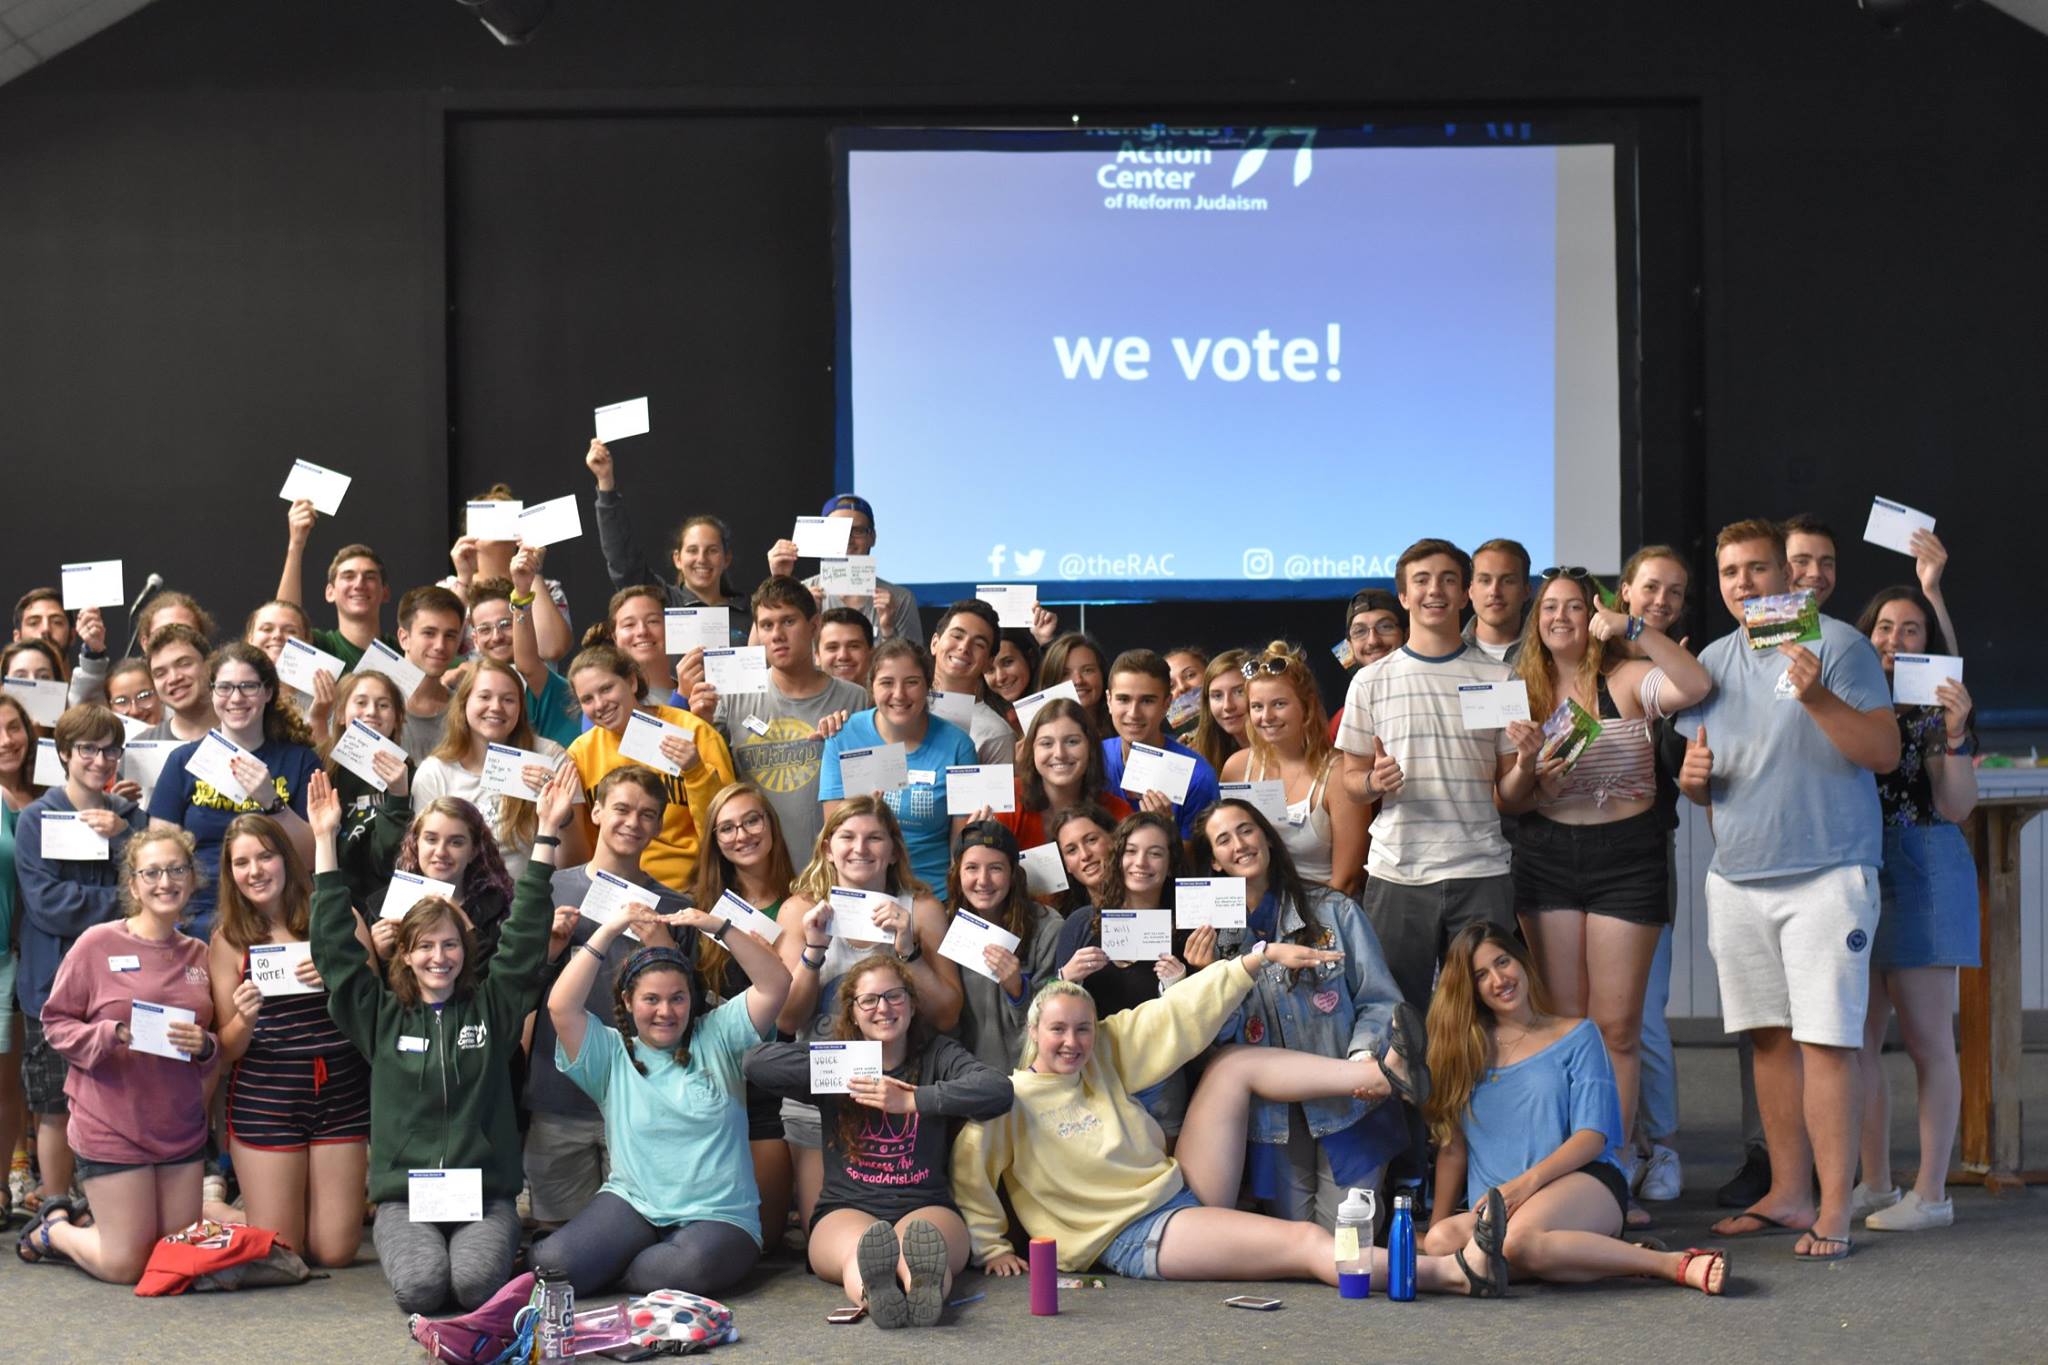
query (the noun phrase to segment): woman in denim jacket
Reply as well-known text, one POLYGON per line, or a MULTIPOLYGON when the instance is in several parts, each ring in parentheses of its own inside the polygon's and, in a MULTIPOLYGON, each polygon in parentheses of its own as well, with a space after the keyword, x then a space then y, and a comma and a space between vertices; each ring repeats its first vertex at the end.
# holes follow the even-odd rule
POLYGON ((1418 1108, 1427 1095, 1426 1035, 1420 1014, 1403 1002, 1367 918, 1353 900, 1329 888, 1304 882, 1274 827, 1252 804, 1232 798, 1221 801, 1198 819, 1190 858, 1195 867, 1246 879, 1247 928, 1216 930, 1218 955, 1233 956, 1260 941, 1284 941, 1343 952, 1342 960, 1296 972, 1270 964, 1259 973, 1254 989, 1227 1025, 1220 1040, 1297 1050, 1335 1058, 1398 1059, 1381 1071, 1385 1084, 1349 1095, 1290 1104, 1254 1099, 1249 1132, 1251 1186, 1271 1215, 1331 1227, 1346 1187, 1376 1187, 1387 1160, 1408 1142, 1409 1122, 1401 1106, 1382 1102, 1395 1096, 1418 1108))

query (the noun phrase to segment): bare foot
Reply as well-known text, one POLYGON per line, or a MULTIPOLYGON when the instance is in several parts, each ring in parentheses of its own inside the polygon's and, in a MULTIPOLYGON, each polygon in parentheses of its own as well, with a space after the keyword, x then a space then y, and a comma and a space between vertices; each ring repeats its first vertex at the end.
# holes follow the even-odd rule
POLYGON ((1678 1284, 1695 1289, 1712 1296, 1723 1294, 1728 1264, 1727 1254, 1720 1250, 1690 1249, 1679 1254, 1679 1262, 1673 1278, 1678 1284))

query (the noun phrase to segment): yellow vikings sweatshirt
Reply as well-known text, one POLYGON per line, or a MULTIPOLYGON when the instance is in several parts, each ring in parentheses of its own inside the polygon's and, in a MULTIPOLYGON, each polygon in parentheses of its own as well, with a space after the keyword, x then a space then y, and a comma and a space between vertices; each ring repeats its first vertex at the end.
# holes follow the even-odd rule
POLYGON ((1132 1095, 1158 1084, 1208 1046, 1254 984, 1236 958, 1215 962, 1157 999, 1099 1020, 1094 1054, 1079 1074, 1055 1075, 1020 1070, 1012 1074, 1015 1096, 1012 1110, 999 1118, 965 1124, 955 1139, 952 1158, 953 1192, 969 1229, 977 1266, 1010 1249, 997 1188, 1004 1183, 1023 1226, 1031 1236, 1056 1238, 1061 1270, 1085 1271, 1123 1228, 1185 1188, 1179 1165, 1165 1153, 1161 1129, 1132 1095))

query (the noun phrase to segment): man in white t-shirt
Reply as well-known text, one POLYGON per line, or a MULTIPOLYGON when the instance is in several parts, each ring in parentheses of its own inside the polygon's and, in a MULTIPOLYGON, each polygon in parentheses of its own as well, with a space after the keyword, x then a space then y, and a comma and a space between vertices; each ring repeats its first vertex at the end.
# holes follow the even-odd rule
POLYGON ((1348 689, 1336 743, 1344 758, 1344 788, 1354 801, 1382 803, 1372 827, 1364 908, 1407 1002, 1426 1010, 1437 964, 1450 938, 1469 923, 1485 920, 1515 931, 1509 845, 1502 835, 1495 793, 1504 805, 1520 801, 1534 788, 1534 768, 1522 765, 1510 729, 1465 729, 1458 691, 1461 684, 1507 682, 1512 670, 1462 640, 1458 620, 1467 600, 1471 559, 1447 540, 1424 539, 1406 549, 1395 566, 1398 595, 1410 618, 1407 644, 1356 672, 1348 689))

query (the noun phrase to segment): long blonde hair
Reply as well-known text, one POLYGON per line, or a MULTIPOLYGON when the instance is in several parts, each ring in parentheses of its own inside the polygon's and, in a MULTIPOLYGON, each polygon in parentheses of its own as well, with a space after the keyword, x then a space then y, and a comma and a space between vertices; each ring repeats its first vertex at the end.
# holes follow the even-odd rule
POLYGON ((1494 1021, 1491 1012, 1479 1001, 1474 979, 1474 960, 1483 947, 1497 947, 1508 953, 1520 966, 1531 1007, 1539 1017, 1550 1014, 1550 1003, 1540 977, 1526 949, 1510 931, 1484 921, 1467 927, 1454 937, 1444 954, 1436 988, 1427 1013, 1427 1058, 1432 1090, 1424 1111, 1433 1140, 1441 1147, 1457 1136, 1475 1090, 1494 1053, 1494 1021))
POLYGON ((1244 649, 1229 649, 1215 656, 1205 669, 1198 699, 1198 720, 1186 744, 1220 772, 1225 760, 1241 746, 1213 717, 1209 700, 1209 688, 1215 680, 1227 674, 1241 674, 1241 665, 1251 655, 1244 649))
POLYGON ((1038 1055, 1035 1034, 1040 1024, 1044 1006, 1051 999, 1064 997, 1080 999, 1087 1004, 1092 1018, 1096 1014, 1094 997, 1080 984, 1055 976, 1040 987, 1033 998, 1027 1012, 1017 1070, 1030 1070, 1038 1055))
MULTIPOLYGON (((1600 608, 1591 580, 1561 574, 1540 584, 1530 610, 1516 666, 1517 674, 1526 683, 1531 717, 1539 724, 1548 719, 1561 701, 1555 681, 1555 660, 1543 639, 1540 614, 1544 597, 1562 582, 1580 593, 1587 605, 1588 619, 1600 608)), ((1589 633, 1575 676, 1577 689, 1589 697, 1596 695, 1598 677, 1605 671, 1605 645, 1589 633)))
MULTIPOLYGON (((513 727, 502 743, 530 751, 536 748, 537 737, 525 710, 525 683, 513 665, 481 655, 453 693, 447 711, 443 738, 430 756, 458 767, 467 761, 474 737, 465 712, 478 678, 487 672, 499 674, 510 681, 520 699, 513 727)), ((498 818, 493 832, 501 847, 527 851, 537 830, 537 807, 534 801, 499 795, 497 806, 498 818)))
POLYGON ((870 793, 846 798, 826 821, 815 843, 810 862, 792 883, 791 891, 804 896, 815 903, 827 900, 837 877, 830 855, 831 839, 842 826, 854 817, 867 816, 877 819, 892 842, 894 852, 887 870, 884 889, 892 896, 908 895, 913 897, 930 894, 930 889, 915 876, 900 826, 894 814, 883 801, 870 793))
MULTIPOLYGON (((695 906, 713 914, 724 891, 730 890, 739 895, 740 874, 718 843, 715 832, 721 813, 735 798, 752 797, 763 812, 770 841, 767 874, 770 881, 783 887, 784 898, 794 877, 793 866, 779 817, 761 788, 751 782, 734 782, 722 788, 711 800, 701 826, 702 846, 692 890, 695 906)), ((722 999, 725 968, 731 954, 706 934, 698 939, 697 968, 702 984, 713 999, 722 999)), ((767 906, 756 906, 765 913, 767 906)))

